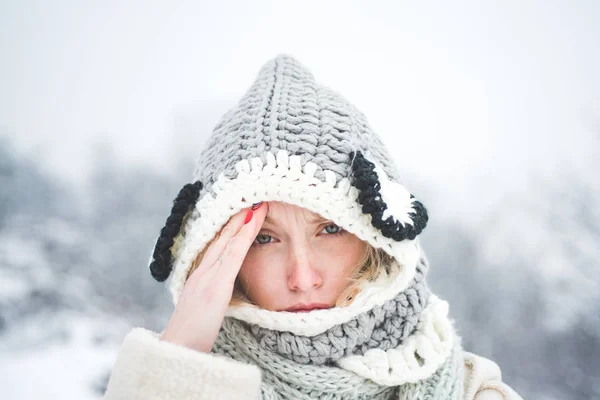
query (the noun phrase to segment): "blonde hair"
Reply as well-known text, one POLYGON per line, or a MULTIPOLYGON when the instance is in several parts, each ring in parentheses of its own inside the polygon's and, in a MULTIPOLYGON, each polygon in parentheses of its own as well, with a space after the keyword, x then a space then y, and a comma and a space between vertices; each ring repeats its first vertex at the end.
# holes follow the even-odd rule
MULTIPOLYGON (((381 249, 373 247, 368 243, 366 243, 366 250, 364 256, 354 269, 352 274, 348 278, 348 285, 342 292, 338 298, 335 305, 341 307, 351 304, 355 297, 360 291, 363 284, 376 280, 382 272, 390 273, 389 269, 393 259, 394 258, 381 249)), ((240 282, 238 277, 235 282, 234 289, 230 305, 247 305, 256 306, 246 295, 240 282)), ((199 266, 210 244, 219 236, 220 231, 213 239, 194 259, 186 277, 186 281, 199 266)))

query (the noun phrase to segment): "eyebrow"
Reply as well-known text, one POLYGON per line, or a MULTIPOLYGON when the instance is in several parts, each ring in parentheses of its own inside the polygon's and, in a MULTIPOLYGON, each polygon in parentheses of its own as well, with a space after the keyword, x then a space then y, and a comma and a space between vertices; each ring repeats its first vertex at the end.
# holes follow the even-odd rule
POLYGON ((317 214, 313 213, 311 217, 308 220, 309 223, 314 224, 329 221, 329 220, 317 214))

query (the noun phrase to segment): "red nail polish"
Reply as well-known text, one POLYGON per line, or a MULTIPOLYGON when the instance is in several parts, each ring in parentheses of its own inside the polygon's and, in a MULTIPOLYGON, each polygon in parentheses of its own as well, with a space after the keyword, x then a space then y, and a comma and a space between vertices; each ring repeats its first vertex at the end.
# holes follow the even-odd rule
POLYGON ((262 204, 262 200, 261 202, 256 203, 252 205, 251 209, 254 210, 258 209, 262 204))
POLYGON ((248 223, 252 218, 253 214, 253 211, 251 210, 249 210, 245 218, 244 225, 248 223))

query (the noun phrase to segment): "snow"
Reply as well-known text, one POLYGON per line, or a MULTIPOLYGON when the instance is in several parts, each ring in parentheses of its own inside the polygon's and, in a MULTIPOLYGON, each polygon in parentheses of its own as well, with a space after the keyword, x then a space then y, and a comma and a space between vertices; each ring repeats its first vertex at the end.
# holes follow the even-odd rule
MULTIPOLYGON (((0 375, 5 383, 2 393, 4 399, 67 399, 92 400, 102 398, 100 392, 94 390, 114 364, 119 345, 113 341, 100 342, 96 340, 100 327, 98 321, 80 316, 71 316, 61 322, 70 327, 67 340, 51 339, 26 348, 14 350, 7 349, 5 342, 0 361, 0 375)), ((38 329, 43 330, 44 326, 37 321, 36 325, 38 329)), ((42 332, 37 336, 43 336, 42 332)))

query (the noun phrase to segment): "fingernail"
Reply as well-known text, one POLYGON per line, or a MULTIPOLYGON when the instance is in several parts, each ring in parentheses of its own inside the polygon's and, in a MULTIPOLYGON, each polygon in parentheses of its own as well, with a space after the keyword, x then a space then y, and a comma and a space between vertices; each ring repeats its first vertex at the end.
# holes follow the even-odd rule
POLYGON ((248 223, 252 218, 253 214, 253 210, 249 210, 247 214, 246 215, 244 223, 244 225, 248 223))
POLYGON ((254 210, 258 209, 262 204, 262 200, 261 202, 255 203, 252 205, 251 209, 254 210))

